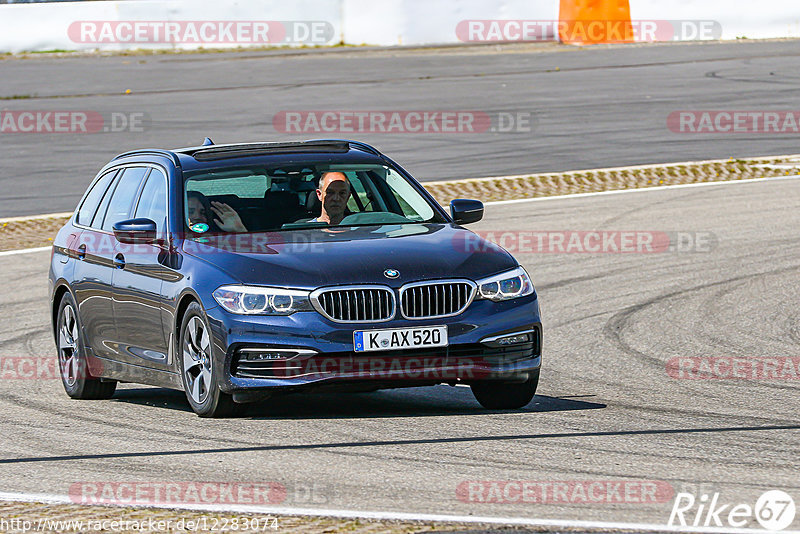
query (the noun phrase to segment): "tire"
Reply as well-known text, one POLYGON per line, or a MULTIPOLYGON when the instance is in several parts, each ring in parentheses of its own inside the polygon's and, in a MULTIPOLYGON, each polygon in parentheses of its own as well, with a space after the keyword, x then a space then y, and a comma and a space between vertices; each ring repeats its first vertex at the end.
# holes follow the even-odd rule
POLYGON ((498 410, 519 409, 527 405, 534 397, 539 381, 539 369, 531 373, 527 381, 520 383, 514 383, 494 382, 488 381, 471 385, 472 392, 477 400, 484 408, 492 410, 498 410))
POLYGON ((182 381, 188 402, 196 414, 202 417, 225 417, 233 415, 237 412, 240 405, 234 403, 232 396, 224 393, 218 388, 222 371, 215 362, 212 354, 210 332, 202 307, 196 302, 192 302, 188 307, 182 320, 177 350, 182 381))
POLYGON ((56 333, 56 342, 61 380, 67 395, 74 399, 92 400, 107 399, 112 397, 117 386, 117 381, 102 381, 90 374, 86 357, 87 353, 81 333, 81 325, 77 307, 71 294, 66 292, 59 303, 56 333))

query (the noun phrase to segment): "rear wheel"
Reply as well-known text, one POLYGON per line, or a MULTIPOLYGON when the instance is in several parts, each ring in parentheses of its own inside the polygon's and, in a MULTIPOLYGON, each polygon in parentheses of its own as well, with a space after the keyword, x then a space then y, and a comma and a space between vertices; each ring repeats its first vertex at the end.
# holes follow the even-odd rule
POLYGON ((71 397, 77 399, 107 399, 112 397, 116 388, 116 381, 102 381, 95 377, 91 376, 88 367, 86 351, 80 332, 80 322, 75 303, 70 293, 65 293, 59 305, 57 328, 57 341, 59 368, 62 382, 66 392, 71 397))
POLYGON ((490 381, 472 384, 471 388, 475 397, 484 408, 493 410, 500 409, 518 409, 524 407, 533 399, 538 385, 539 377, 539 369, 531 373, 527 381, 520 383, 492 382, 490 381))
POLYGON ((232 396, 222 392, 218 386, 222 370, 215 365, 212 353, 210 332, 201 306, 194 301, 188 307, 182 321, 179 340, 179 348, 182 381, 187 398, 193 410, 202 417, 223 417, 232 415, 237 411, 238 405, 233 400, 232 396))

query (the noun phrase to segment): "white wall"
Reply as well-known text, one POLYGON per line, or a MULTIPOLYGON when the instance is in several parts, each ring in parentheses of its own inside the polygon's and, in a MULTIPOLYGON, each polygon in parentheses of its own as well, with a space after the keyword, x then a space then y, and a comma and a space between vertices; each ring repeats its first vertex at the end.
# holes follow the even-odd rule
POLYGON ((715 20, 722 25, 722 39, 729 40, 744 36, 751 39, 758 38, 800 37, 800 0, 630 0, 632 20, 715 20))
MULTIPOLYGON (((107 1, 0 5, 0 52, 14 52, 59 49, 72 50, 97 49, 97 44, 72 42, 67 33, 70 23, 79 20, 128 20, 205 21, 210 20, 301 21, 328 21, 333 27, 331 45, 343 39, 347 44, 402 45, 460 42, 454 29, 461 20, 558 20, 559 0, 125 0, 107 1)), ((716 20, 722 25, 722 39, 784 37, 800 37, 800 0, 630 0, 633 20, 716 20)), ((134 44, 102 44, 101 49, 144 48, 170 48, 169 44, 150 45, 134 44)), ((179 48, 197 48, 198 44, 181 44, 179 48)), ((209 47, 221 47, 225 45, 205 45, 209 47)))
MULTIPOLYGON (((0 52, 14 52, 59 49, 72 50, 88 50, 98 48, 96 44, 77 43, 71 40, 67 32, 70 25, 76 21, 231 21, 328 21, 333 25, 335 37, 330 44, 337 42, 341 39, 342 31, 341 17, 342 9, 341 0, 126 0, 122 1, 105 1, 0 5, 0 52)), ((152 45, 132 44, 102 44, 100 48, 113 50, 127 48, 172 48, 167 44, 152 45)), ((200 46, 195 44, 180 44, 178 48, 192 49, 200 46)), ((219 45, 206 45, 207 48, 224 47, 219 45)))
POLYGON ((558 20, 559 0, 343 0, 344 33, 347 44, 402 45, 414 45, 436 43, 460 43, 456 35, 456 25, 464 20, 522 19, 531 20, 558 20))

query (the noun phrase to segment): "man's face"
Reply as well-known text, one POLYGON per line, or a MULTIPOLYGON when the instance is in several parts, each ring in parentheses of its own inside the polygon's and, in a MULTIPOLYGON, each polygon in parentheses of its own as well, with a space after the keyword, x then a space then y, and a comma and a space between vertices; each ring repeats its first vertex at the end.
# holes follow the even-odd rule
POLYGON ((322 205, 324 211, 329 217, 336 218, 343 214, 349 197, 350 191, 349 184, 342 173, 332 173, 327 175, 322 185, 326 189, 318 189, 317 193, 322 205))
POLYGON ((208 223, 208 215, 202 202, 198 199, 194 197, 189 197, 187 205, 187 213, 189 221, 193 224, 200 223, 208 223))

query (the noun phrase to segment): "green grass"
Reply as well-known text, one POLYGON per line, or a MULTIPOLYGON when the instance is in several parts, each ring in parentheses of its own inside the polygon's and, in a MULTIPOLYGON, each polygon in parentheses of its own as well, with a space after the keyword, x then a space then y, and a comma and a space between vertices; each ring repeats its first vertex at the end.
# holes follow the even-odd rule
POLYGON ((12 95, 10 96, 0 96, 0 100, 23 100, 30 99, 35 97, 35 95, 12 95))
POLYGON ((194 49, 166 48, 142 48, 123 50, 73 50, 57 49, 24 51, 16 54, 8 52, 0 53, 0 59, 16 57, 23 58, 31 56, 58 55, 68 54, 72 56, 116 56, 127 57, 132 56, 184 54, 211 54, 272 51, 315 50, 349 48, 357 49, 366 47, 366 44, 358 45, 347 44, 342 41, 333 44, 325 45, 306 45, 292 46, 274 45, 247 47, 242 46, 226 48, 209 48, 201 47, 194 49))
POLYGON ((73 50, 53 49, 52 49, 48 50, 34 51, 27 51, 23 53, 28 54, 49 54, 60 53, 58 54, 65 53, 73 53, 77 51, 73 50))

